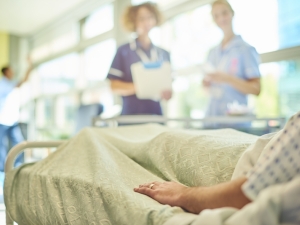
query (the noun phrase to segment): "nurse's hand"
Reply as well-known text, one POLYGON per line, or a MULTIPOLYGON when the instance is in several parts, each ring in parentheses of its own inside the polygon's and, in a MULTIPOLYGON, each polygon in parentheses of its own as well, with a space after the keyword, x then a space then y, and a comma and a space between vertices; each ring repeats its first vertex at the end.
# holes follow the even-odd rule
POLYGON ((172 95, 172 91, 170 90, 166 90, 162 92, 161 97, 163 100, 167 100, 167 101, 171 99, 172 95))
POLYGON ((202 85, 207 88, 209 88, 211 85, 211 80, 207 77, 205 77, 202 81, 202 85))
POLYGON ((233 76, 231 76, 225 73, 218 71, 216 71, 216 72, 208 74, 208 76, 211 82, 218 83, 230 83, 232 79, 233 76))

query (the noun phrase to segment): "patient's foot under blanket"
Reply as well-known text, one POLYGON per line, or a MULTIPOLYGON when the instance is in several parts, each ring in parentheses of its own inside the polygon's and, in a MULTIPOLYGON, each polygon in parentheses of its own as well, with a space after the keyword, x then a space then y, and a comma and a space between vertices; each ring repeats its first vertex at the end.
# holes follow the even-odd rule
POLYGON ((47 158, 37 163, 25 165, 7 174, 5 184, 5 200, 7 209, 12 218, 20 225, 54 225, 59 224, 82 225, 131 225, 162 224, 174 215, 183 213, 182 209, 159 204, 155 201, 145 196, 133 192, 133 188, 145 182, 168 180, 177 181, 189 186, 208 186, 230 180, 236 164, 239 158, 249 145, 256 141, 257 137, 229 129, 210 131, 173 130, 159 125, 143 125, 128 127, 99 129, 101 128, 91 128, 85 129, 47 158))

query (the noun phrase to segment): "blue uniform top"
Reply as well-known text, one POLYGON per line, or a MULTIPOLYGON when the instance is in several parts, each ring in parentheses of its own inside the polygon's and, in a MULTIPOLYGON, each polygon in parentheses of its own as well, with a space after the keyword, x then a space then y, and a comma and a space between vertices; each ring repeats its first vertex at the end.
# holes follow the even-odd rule
MULTIPOLYGON (((224 49, 221 44, 217 46, 211 50, 208 56, 208 62, 214 66, 218 70, 229 74, 245 80, 256 78, 260 77, 259 65, 260 61, 259 55, 255 48, 246 43, 241 37, 242 36, 237 35, 224 49)), ((211 98, 207 112, 207 116, 222 116, 226 115, 227 109, 227 105, 236 101, 240 104, 247 105, 248 101, 246 95, 233 88, 233 87, 227 84, 212 84, 211 89, 211 98)))
POLYGON ((17 122, 19 117, 19 106, 18 97, 14 91, 15 87, 17 86, 17 82, 16 81, 12 81, 4 77, 0 79, 0 124, 2 125, 11 126, 17 122))
MULTIPOLYGON (((170 62, 170 54, 166 51, 151 44, 151 48, 148 50, 143 49, 140 43, 136 40, 132 42, 121 46, 120 46, 117 51, 107 78, 111 80, 120 80, 126 82, 133 82, 131 70, 131 65, 138 62, 141 62, 142 60, 139 53, 140 52, 150 59, 149 61, 161 61, 170 62), (151 53, 155 52, 156 57, 153 57, 151 53)), ((123 104, 122 115, 139 115, 143 114, 154 115, 162 115, 162 111, 161 109, 160 102, 151 100, 142 100, 137 98, 135 94, 130 96, 122 96, 123 104)))
POLYGON ((0 112, 4 106, 5 101, 8 96, 14 89, 17 85, 17 82, 13 81, 10 80, 5 77, 2 77, 0 80, 0 112))

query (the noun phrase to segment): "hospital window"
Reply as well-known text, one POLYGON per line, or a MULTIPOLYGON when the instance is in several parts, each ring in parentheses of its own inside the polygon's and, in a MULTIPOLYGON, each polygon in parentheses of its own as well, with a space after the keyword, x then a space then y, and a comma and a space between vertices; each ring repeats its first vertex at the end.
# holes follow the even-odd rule
POLYGON ((263 53, 273 51, 284 48, 293 47, 300 44, 300 15, 299 13, 300 1, 296 0, 263 0, 265 1, 257 0, 248 1, 244 0, 229 0, 235 11, 234 27, 236 32, 242 35, 242 36, 247 42, 255 47, 259 53, 263 53))
POLYGON ((47 140, 60 139, 65 139, 69 138, 73 134, 75 129, 77 108, 79 104, 79 96, 75 94, 70 94, 62 96, 58 96, 54 98, 41 98, 37 101, 36 106, 36 113, 35 121, 37 129, 35 131, 38 140, 49 139, 47 140))
POLYGON ((42 64, 38 68, 38 73, 40 77, 41 86, 41 90, 42 94, 52 94, 63 93, 73 88, 74 88, 75 82, 79 74, 79 56, 76 52, 71 54, 67 55, 50 61, 42 64))
POLYGON ((279 105, 281 110, 280 113, 287 116, 287 117, 292 115, 299 111, 300 107, 300 92, 299 88, 300 80, 300 58, 299 60, 293 61, 286 61, 278 62, 279 70, 281 75, 279 79, 278 87, 279 97, 279 105))
POLYGON ((114 104, 114 99, 110 89, 106 82, 104 82, 109 70, 116 51, 116 41, 113 39, 109 39, 86 49, 83 54, 84 56, 84 69, 85 79, 87 83, 87 86, 93 88, 89 91, 85 91, 82 96, 81 102, 84 104, 88 104, 101 103, 104 107, 104 112, 109 114, 108 110, 112 108, 114 104), (101 88, 97 86, 96 90, 92 89, 98 84, 101 84, 101 88))
POLYGON ((20 99, 21 106, 22 105, 24 105, 30 103, 34 98, 39 96, 41 93, 40 81, 40 77, 37 69, 34 69, 31 73, 31 75, 28 82, 27 82, 20 87, 20 95, 22 96, 20 99))
POLYGON ((74 32, 70 32, 60 36, 56 38, 52 41, 50 42, 50 46, 51 54, 53 55, 61 52, 70 48, 74 46, 78 43, 79 36, 77 35, 76 31, 74 32))
POLYGON ((113 94, 111 92, 109 85, 106 85, 100 88, 96 88, 84 91, 81 96, 81 104, 86 105, 94 104, 98 104, 100 103, 103 107, 104 116, 105 115, 107 115, 107 117, 111 117, 119 113, 121 111, 117 109, 117 111, 116 112, 116 108, 118 108, 118 105, 115 105, 113 94))
MULTIPOLYGON (((283 116, 287 118, 299 111, 300 107, 300 92, 299 88, 300 80, 300 60, 289 60, 291 61, 286 61, 267 63, 261 64, 260 68, 262 76, 261 80, 262 90, 259 97, 251 96, 249 98, 249 107, 253 107, 255 114, 259 117, 274 117, 283 116)), ((205 114, 205 110, 208 103, 209 95, 201 86, 201 77, 197 74, 193 74, 185 77, 177 77, 174 81, 173 85, 174 95, 168 106, 168 116, 173 117, 182 117, 189 116, 193 118, 203 118, 205 114)))
POLYGON ((67 139, 74 131, 75 130, 76 118, 77 109, 79 104, 79 96, 75 94, 69 94, 71 95, 59 96, 59 97, 55 99, 55 104, 56 104, 54 113, 55 115, 54 119, 55 118, 54 122, 56 130, 55 129, 51 129, 52 131, 56 132, 52 134, 52 138, 59 139, 67 139))
POLYGON ((112 4, 108 4, 103 6, 93 13, 86 19, 83 30, 83 37, 87 39, 90 38, 97 36, 113 29, 114 25, 114 11, 113 6, 112 4))
MULTIPOLYGON (((296 11, 295 7, 291 7, 296 0, 292 0, 287 5, 281 0, 266 0, 262 1, 258 0, 249 1, 243 0, 229 0, 235 10, 234 25, 235 32, 243 37, 245 41, 255 47, 259 53, 263 53, 277 50, 283 48, 295 46, 300 44, 300 17, 296 11), (285 7, 280 6, 285 4, 285 7)), ((220 42, 222 38, 222 34, 213 21, 211 15, 211 6, 208 4, 194 10, 178 15, 174 18, 168 21, 154 32, 153 38, 155 43, 171 51, 173 62, 176 67, 175 69, 185 67, 191 64, 200 63, 205 61, 209 50, 220 42), (189 26, 184 25, 189 23, 189 26)))
MULTIPOLYGON (((179 3, 185 1, 183 0, 151 0, 150 2, 152 2, 156 3, 160 6, 162 7, 170 5, 175 5, 179 3)), ((148 0, 131 0, 132 4, 135 5, 141 4, 147 2, 148 2, 150 1, 148 0)))
POLYGON ((262 117, 275 116, 284 116, 288 118, 300 110, 300 93, 299 89, 300 79, 300 60, 291 60, 289 61, 285 61, 268 63, 262 64, 260 68, 262 75, 262 91, 259 97, 255 99, 256 112, 258 116, 262 117))
POLYGON ((31 59, 34 61, 32 62, 37 62, 46 58, 49 57, 51 52, 50 47, 48 43, 47 43, 45 44, 44 44, 32 50, 31 55, 31 59))
POLYGON ((54 99, 50 98, 41 98, 36 101, 35 115, 36 115, 35 119, 35 123, 38 131, 42 130, 45 128, 52 128, 54 123, 54 99))
POLYGON ((78 25, 74 24, 70 26, 69 25, 67 31, 39 45, 32 50, 31 55, 33 62, 38 62, 43 60, 51 56, 62 52, 73 47, 78 43, 79 39, 78 25))
POLYGON ((96 80, 97 81, 101 81, 105 80, 112 62, 114 56, 116 51, 116 43, 114 39, 109 39, 107 40, 95 45, 88 48, 84 51, 84 60, 85 76, 89 84, 90 85, 94 84, 96 80))

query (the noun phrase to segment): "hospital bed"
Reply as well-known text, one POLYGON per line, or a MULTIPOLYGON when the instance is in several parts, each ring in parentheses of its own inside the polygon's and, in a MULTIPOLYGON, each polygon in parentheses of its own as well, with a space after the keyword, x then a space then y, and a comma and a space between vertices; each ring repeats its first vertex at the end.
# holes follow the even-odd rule
MULTIPOLYGON (((5 166, 5 173, 7 173, 14 169, 14 163, 16 158, 19 154, 23 152, 27 149, 37 149, 52 148, 56 148, 64 143, 64 141, 59 141, 39 142, 30 142, 26 141, 17 145, 11 149, 7 157, 6 163, 5 166)), ((9 215, 8 211, 6 211, 6 225, 12 225, 15 223, 14 222, 9 215)))
MULTIPOLYGON (((112 128, 104 128, 107 129, 113 129, 109 132, 103 134, 97 137, 108 135, 115 132, 117 137, 119 134, 117 129, 123 129, 123 135, 129 135, 126 129, 130 129, 129 127, 115 128, 120 124, 131 124, 150 123, 154 123, 165 124, 171 122, 180 122, 184 123, 186 127, 192 127, 192 123, 199 122, 217 122, 219 123, 224 122, 229 123, 228 118, 208 118, 204 120, 182 119, 171 119, 163 117, 157 116, 127 116, 125 117, 120 117, 109 119, 94 118, 93 121, 94 126, 107 126, 112 128)), ((5 169, 6 174, 13 170, 14 161, 17 155, 22 152, 26 149, 31 148, 29 149, 35 148, 39 149, 44 148, 56 148, 65 144, 67 141, 55 141, 51 142, 24 142, 16 146, 9 152, 6 164, 5 169)), ((236 131, 224 132, 224 136, 230 135, 225 140, 235 138, 234 144, 230 143, 229 144, 231 151, 235 151, 233 146, 239 146, 239 148, 243 147, 243 150, 258 138, 251 135, 239 133, 236 131), (232 135, 229 133, 233 132, 232 135)), ((271 129, 275 128, 271 124, 277 125, 275 127, 277 129, 283 126, 284 121, 283 118, 273 119, 275 118, 257 119, 255 118, 255 120, 261 121, 266 123, 271 129), (277 120, 277 124, 273 122, 277 120)), ((238 122, 253 121, 254 118, 246 118, 236 117, 230 119, 230 122, 238 122)), ((231 154, 235 161, 230 163, 232 165, 236 163, 239 155, 240 156, 241 152, 232 152, 231 154)), ((12 225, 13 221, 9 211, 10 210, 6 211, 7 219, 7 225, 12 225)), ((222 175, 224 181, 229 179, 230 175, 229 175, 232 171, 228 172, 226 168, 222 170, 222 174, 224 171, 229 174, 222 175)), ((149 125, 149 133, 154 132, 153 130, 158 129, 155 125, 149 125)), ((90 136, 93 134, 88 130, 84 130, 82 136, 90 136), (89 133, 88 135, 85 133, 89 133)), ((112 224, 107 220, 103 220, 104 222, 99 224, 112 224)), ((227 143, 222 137, 218 142, 223 142, 227 143)), ((161 131, 170 131, 160 127, 161 131)), ((143 128, 141 132, 145 132, 146 137, 148 132, 148 130, 146 133, 143 128)), ((174 138, 170 136, 170 140, 173 140, 174 138)), ((218 157, 223 157, 221 153, 219 155, 218 157)), ((219 137, 223 136, 223 132, 219 137)), ((115 143, 112 139, 111 143, 115 143)), ((187 175, 182 175, 184 178, 187 175)), ((189 144, 188 142, 183 144, 189 144)), ((130 154, 129 152, 124 154, 130 154)), ((205 132, 205 137, 207 134, 205 132)), ((182 136, 180 134, 180 139, 182 136)), ((119 145, 122 146, 122 143, 119 145)), ((179 153, 182 157, 181 153, 179 153)), ((169 176, 168 174, 165 176, 169 176)), ((112 189, 111 187, 108 189, 112 189)))
POLYGON ((188 129, 209 129, 232 128, 257 135, 263 135, 263 134, 275 132, 283 128, 286 122, 286 118, 282 117, 266 118, 258 118, 254 116, 233 116, 211 117, 206 117, 201 119, 185 118, 168 118, 163 116, 153 115, 129 115, 125 116, 120 116, 111 118, 107 118, 95 117, 92 124, 96 127, 117 127, 120 125, 131 125, 135 124, 156 123, 162 124, 173 127, 177 127, 179 126, 188 129), (242 125, 248 124, 246 128, 242 125))

